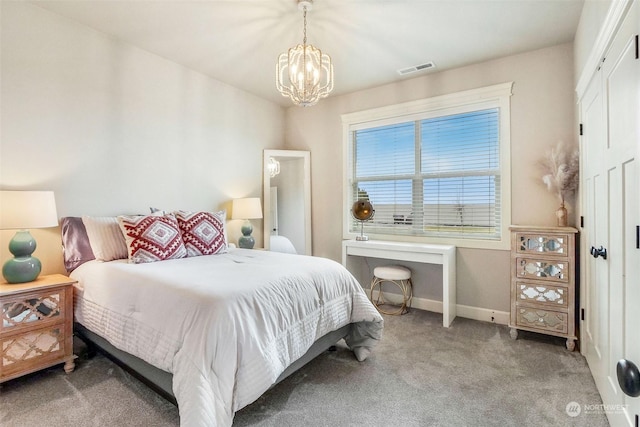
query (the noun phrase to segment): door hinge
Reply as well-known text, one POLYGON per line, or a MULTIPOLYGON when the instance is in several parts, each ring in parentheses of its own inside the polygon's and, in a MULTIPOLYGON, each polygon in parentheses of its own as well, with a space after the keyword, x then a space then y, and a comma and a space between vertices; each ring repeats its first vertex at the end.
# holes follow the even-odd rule
POLYGON ((635 38, 635 57, 636 59, 640 59, 639 35, 636 35, 635 38))
POLYGON ((636 228, 636 248, 639 249, 640 249, 640 225, 637 225, 636 228))
POLYGON ((581 320, 584 321, 585 319, 585 311, 583 307, 581 310, 581 320))
POLYGON ((580 227, 583 228, 584 228, 584 216, 580 216, 580 227))
POLYGON ((579 124, 579 135, 582 136, 583 134, 583 124, 579 124))

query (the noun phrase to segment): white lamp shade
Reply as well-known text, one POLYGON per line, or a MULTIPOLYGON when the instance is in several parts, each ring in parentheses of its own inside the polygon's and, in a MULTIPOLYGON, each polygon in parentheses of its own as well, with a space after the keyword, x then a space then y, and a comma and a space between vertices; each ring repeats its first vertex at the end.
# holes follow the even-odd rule
POLYGON ((261 205, 260 198, 243 198, 241 199, 234 199, 232 206, 232 219, 258 219, 262 218, 262 210, 261 205))
POLYGON ((0 229, 26 229, 54 227, 58 225, 58 219, 57 215, 54 195, 54 191, 0 191, 0 229))

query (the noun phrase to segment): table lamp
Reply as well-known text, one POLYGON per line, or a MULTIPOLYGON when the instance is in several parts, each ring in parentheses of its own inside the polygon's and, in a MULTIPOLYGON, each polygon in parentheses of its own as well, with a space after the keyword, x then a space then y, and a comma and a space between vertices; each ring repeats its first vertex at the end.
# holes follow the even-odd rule
POLYGON ((9 243, 9 250, 15 257, 5 262, 2 269, 3 276, 8 283, 23 283, 35 280, 41 272, 41 261, 31 255, 36 250, 36 241, 27 229, 55 227, 58 223, 54 194, 52 191, 0 191, 0 229, 13 229, 18 230, 9 243))
POLYGON ((258 219, 263 218, 260 198, 244 198, 240 199, 234 199, 232 206, 232 219, 244 219, 245 221, 241 228, 242 235, 238 241, 238 246, 241 248, 250 249, 254 248, 255 240, 251 235, 253 227, 249 219, 258 219))

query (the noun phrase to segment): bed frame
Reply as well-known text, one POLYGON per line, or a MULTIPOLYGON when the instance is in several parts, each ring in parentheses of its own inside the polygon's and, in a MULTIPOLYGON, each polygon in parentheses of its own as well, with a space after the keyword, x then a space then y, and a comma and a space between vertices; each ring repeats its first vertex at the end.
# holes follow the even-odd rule
MULTIPOLYGON (((74 334, 80 338, 87 344, 89 357, 99 351, 115 362, 167 400, 177 405, 172 388, 172 374, 155 367, 137 357, 116 348, 104 338, 89 330, 79 323, 74 323, 74 334)), ((317 340, 304 355, 293 363, 279 376, 271 387, 273 387, 319 355, 330 348, 346 336, 352 324, 347 324, 340 329, 330 332, 317 340)))

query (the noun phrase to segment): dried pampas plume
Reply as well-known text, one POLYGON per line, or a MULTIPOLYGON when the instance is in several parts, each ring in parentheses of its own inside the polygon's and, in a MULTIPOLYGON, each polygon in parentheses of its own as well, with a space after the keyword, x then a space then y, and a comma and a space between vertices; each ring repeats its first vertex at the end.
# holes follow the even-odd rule
POLYGON ((574 195, 578 188, 579 182, 579 150, 560 141, 557 146, 548 151, 539 163, 542 173, 542 180, 548 190, 556 195, 559 199, 562 207, 574 195))

